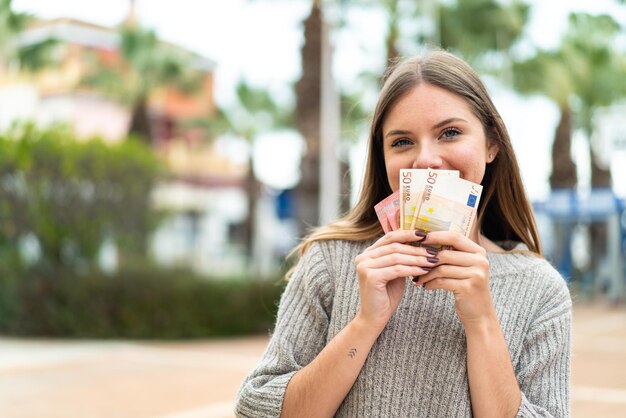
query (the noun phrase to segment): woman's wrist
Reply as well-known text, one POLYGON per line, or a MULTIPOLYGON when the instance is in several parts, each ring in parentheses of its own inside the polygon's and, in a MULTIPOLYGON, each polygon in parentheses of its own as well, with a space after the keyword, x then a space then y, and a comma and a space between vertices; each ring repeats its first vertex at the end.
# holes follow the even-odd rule
POLYGON ((368 338, 375 340, 382 332, 386 324, 376 324, 371 321, 367 320, 360 310, 353 319, 350 324, 356 334, 363 337, 368 338))
POLYGON ((494 332, 499 333, 501 332, 500 324, 496 314, 494 312, 487 315, 478 318, 474 318, 462 320, 462 322, 466 335, 486 336, 493 335, 494 332))

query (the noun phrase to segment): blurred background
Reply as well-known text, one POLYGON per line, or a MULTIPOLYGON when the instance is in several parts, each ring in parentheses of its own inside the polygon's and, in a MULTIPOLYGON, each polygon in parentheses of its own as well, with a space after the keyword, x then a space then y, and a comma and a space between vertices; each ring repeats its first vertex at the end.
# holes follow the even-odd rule
MULTIPOLYGON (((164 411, 193 410, 199 416, 228 416, 235 389, 262 351, 266 336, 225 341, 223 337, 266 335, 273 322, 290 251, 309 228, 329 222, 348 210, 360 191, 369 120, 385 70, 396 58, 417 53, 430 45, 447 48, 465 59, 481 74, 509 130, 538 220, 547 257, 567 280, 580 316, 576 331, 596 340, 580 351, 580 360, 603 353, 610 371, 616 358, 626 359, 626 289, 626 2, 622 0, 571 1, 545 0, 205 0, 110 0, 106 2, 0 0, 0 336, 0 370, 22 386, 0 385, 10 408, 1 416, 164 416, 164 411), (170 371, 202 364, 195 381, 179 383, 186 389, 208 384, 216 400, 207 407, 193 409, 195 398, 158 408, 169 397, 154 395, 146 409, 133 409, 123 400, 114 411, 99 415, 88 407, 101 404, 94 397, 78 413, 76 397, 50 397, 49 387, 36 387, 49 404, 44 413, 26 400, 35 380, 57 387, 66 374, 43 377, 35 371, 78 358, 102 359, 119 351, 132 366, 152 356, 126 351, 138 347, 162 359, 180 352, 174 363, 143 363, 150 372, 136 372, 137 387, 147 384, 137 376, 154 376, 156 364, 170 371), (85 339, 103 341, 105 345, 81 344, 85 339), (237 364, 225 378, 225 364, 237 364), (612 348, 600 348, 601 335, 612 348)), ((600 392, 588 381, 579 384, 574 400, 578 411, 626 411, 626 380, 617 373, 612 387, 600 392)), ((586 362, 580 369, 593 373, 594 365, 586 362)))

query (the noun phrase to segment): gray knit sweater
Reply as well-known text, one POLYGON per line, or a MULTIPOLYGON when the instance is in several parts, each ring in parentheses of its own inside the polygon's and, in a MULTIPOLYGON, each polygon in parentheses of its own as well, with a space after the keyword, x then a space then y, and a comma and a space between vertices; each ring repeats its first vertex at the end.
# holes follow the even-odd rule
MULTIPOLYGON (((415 287, 407 280, 404 296, 397 310, 375 343, 355 383, 338 410, 335 416, 361 418, 378 417, 393 418, 416 417, 468 417, 472 415, 466 366, 466 347, 464 330, 455 313, 453 294, 444 290, 427 291, 420 287, 415 287)), ((281 299, 275 330, 259 363, 243 383, 237 396, 236 413, 239 417, 279 417, 286 385, 294 374, 312 361, 328 342, 355 317, 359 306, 359 290, 354 260, 371 242, 324 241, 313 244, 300 261, 281 299)), ((570 352, 571 348, 571 301, 568 289, 562 277, 543 259, 528 254, 512 253, 489 253, 491 293, 522 393, 518 417, 569 417, 570 352)))

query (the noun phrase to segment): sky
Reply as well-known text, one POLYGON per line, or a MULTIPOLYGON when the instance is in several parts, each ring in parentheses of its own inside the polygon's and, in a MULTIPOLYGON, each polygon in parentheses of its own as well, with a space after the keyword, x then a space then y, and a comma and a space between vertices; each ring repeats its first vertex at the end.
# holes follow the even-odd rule
MULTIPOLYGON (((215 61, 215 98, 219 105, 227 105, 234 100, 233 87, 243 77, 252 84, 269 88, 278 100, 287 103, 294 99, 288 85, 299 77, 299 51, 303 40, 301 22, 308 14, 310 2, 306 0, 137 0, 137 13, 141 23, 156 30, 161 38, 188 48, 215 61)), ((491 94, 509 129, 528 191, 533 199, 544 199, 549 191, 547 180, 550 168, 550 148, 558 111, 547 100, 540 98, 521 98, 499 88, 491 94)), ((334 73, 340 85, 350 88, 357 75, 365 69, 376 72, 382 71, 383 17, 371 11, 362 11, 349 16, 350 29, 336 33, 334 39, 334 73)), ((566 25, 567 13, 572 10, 581 10, 593 13, 610 13, 622 22, 626 21, 625 8, 618 8, 612 0, 534 0, 529 35, 533 42, 542 47, 555 46, 566 25)), ((111 26, 120 23, 128 14, 129 0, 86 1, 82 0, 13 0, 14 10, 28 12, 43 18, 71 17, 111 26)), ((265 182, 276 187, 291 187, 297 180, 298 158, 293 157, 302 150, 301 144, 284 134, 273 139, 265 138, 255 145, 255 169, 265 182), (276 153, 267 151, 282 149, 284 165, 276 164, 276 153)), ((575 138, 574 153, 581 161, 580 176, 588 177, 585 138, 575 138)), ((358 172, 362 163, 364 146, 361 142, 353 151, 354 171, 358 172)), ((225 148, 238 155, 248 151, 232 141, 225 148)), ((617 174, 626 178, 625 164, 616 164, 617 174)), ((618 193, 626 195, 626 184, 618 193)))

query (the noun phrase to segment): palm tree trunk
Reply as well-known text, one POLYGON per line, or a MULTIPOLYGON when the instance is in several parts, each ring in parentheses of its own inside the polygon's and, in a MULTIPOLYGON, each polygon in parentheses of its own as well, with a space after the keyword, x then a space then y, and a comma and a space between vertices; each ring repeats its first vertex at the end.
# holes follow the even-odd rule
POLYGON ((260 192, 260 185, 254 174, 252 163, 252 160, 250 160, 246 176, 246 192, 248 199, 248 211, 244 226, 244 241, 246 257, 250 265, 254 265, 253 260, 254 246, 256 231, 256 220, 257 204, 260 192))
POLYGON ((296 86, 297 103, 296 110, 296 127, 305 139, 306 149, 301 166, 301 180, 296 190, 297 202, 297 210, 300 235, 304 235, 307 229, 319 224, 319 204, 320 182, 319 176, 320 154, 321 84, 322 40, 322 22, 321 7, 318 1, 314 1, 310 14, 304 21, 304 43, 301 51, 302 59, 302 75, 296 86))
POLYGON ((385 41, 386 47, 386 64, 387 68, 393 65, 399 56, 399 52, 397 48, 397 45, 399 37, 399 23, 398 0, 390 0, 392 1, 386 2, 388 11, 389 12, 388 29, 385 41))
POLYGON ((552 149, 552 173, 549 180, 552 189, 573 188, 577 185, 577 180, 576 165, 571 158, 571 139, 572 135, 571 122, 571 112, 568 106, 562 106, 560 110, 561 116, 555 133, 555 137, 552 149))
POLYGON ((605 169, 597 162, 597 158, 592 148, 591 151, 591 182, 592 188, 611 188, 611 173, 610 169, 605 169))
MULTIPOLYGON (((552 190, 559 189, 573 189, 577 183, 576 165, 571 158, 571 138, 572 134, 571 123, 571 112, 568 106, 561 106, 560 112, 561 116, 555 132, 555 136, 552 148, 552 172, 549 179, 552 190)), ((571 224, 555 219, 553 226, 554 230, 553 233, 555 238, 554 247, 554 256, 557 261, 559 269, 568 279, 572 279, 572 277, 575 273, 572 267, 570 250, 571 234, 572 229, 571 224)))
MULTIPOLYGON (((601 272, 601 268, 607 260, 608 249, 608 232, 606 223, 594 223, 589 226, 590 232, 591 264, 590 269, 593 273, 596 285, 596 290, 602 290, 597 288, 599 283, 598 276, 601 272)), ((605 189, 611 187, 611 174, 610 169, 608 170, 600 166, 597 161, 598 159, 595 154, 592 147, 590 145, 591 161, 591 181, 592 189, 605 189)))
POLYGON ((148 104, 147 97, 142 97, 133 105, 130 124, 128 134, 137 136, 151 146, 152 143, 152 139, 149 115, 148 114, 148 104))

